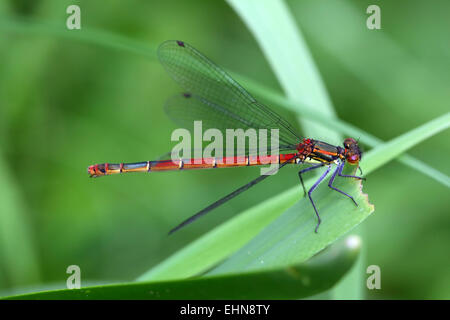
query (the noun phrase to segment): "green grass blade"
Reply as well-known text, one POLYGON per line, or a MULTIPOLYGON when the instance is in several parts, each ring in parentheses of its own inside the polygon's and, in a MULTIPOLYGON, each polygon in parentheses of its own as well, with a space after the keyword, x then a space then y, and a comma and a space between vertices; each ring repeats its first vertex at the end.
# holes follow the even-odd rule
POLYGON ((85 42, 143 56, 156 61, 156 50, 157 46, 147 45, 137 41, 131 40, 129 38, 109 32, 95 29, 83 28, 82 30, 75 32, 68 32, 66 28, 61 27, 61 23, 41 22, 25 18, 18 18, 0 17, 0 29, 1 29, 7 32, 28 34, 60 37, 64 39, 79 41, 85 42))
MULTIPOLYGON (((208 273, 215 274, 235 272, 239 270, 252 270, 277 267, 304 262, 358 225, 374 211, 374 206, 369 203, 367 196, 361 192, 362 185, 352 179, 336 179, 333 186, 352 195, 359 206, 357 206, 349 199, 337 192, 330 191, 327 183, 323 182, 313 194, 313 198, 319 211, 322 221, 317 234, 314 231, 317 221, 309 199, 304 197, 283 213, 260 233, 234 254, 217 267, 208 273)), ((299 197, 301 193, 301 186, 292 189, 292 201, 299 197)), ((344 174, 354 174, 356 168, 352 166, 346 166, 344 174)))
MULTIPOLYGON (((266 1, 262 6, 260 1, 256 0, 241 1, 237 0, 227 0, 228 4, 235 10, 255 37, 271 67, 288 98, 296 102, 302 102, 309 106, 314 106, 314 113, 326 116, 335 116, 334 110, 321 77, 300 31, 284 2, 285 1, 266 1)), ((335 137, 336 133, 325 126, 299 117, 305 134, 314 136, 319 139, 335 137)))
POLYGON ((450 127, 450 112, 441 116, 390 141, 384 144, 378 146, 369 152, 365 158, 364 165, 361 166, 369 172, 373 171, 386 163, 402 154, 402 153, 432 136, 450 127))
POLYGON ((354 238, 349 237, 323 254, 318 255, 306 263, 289 266, 284 268, 243 273, 195 278, 183 280, 154 282, 138 282, 88 287, 77 289, 54 290, 7 297, 5 299, 116 299, 297 299, 307 297, 330 289, 351 268, 358 256, 360 245, 354 238))
MULTIPOLYGON (((284 1, 270 1, 261 6, 261 1, 248 1, 228 0, 250 29, 263 50, 286 94, 291 100, 305 103, 309 106, 315 106, 311 110, 334 119, 335 113, 324 84, 317 67, 302 36, 300 28, 296 24, 284 1)), ((342 138, 332 131, 330 127, 321 125, 314 121, 310 121, 300 116, 299 120, 303 127, 304 134, 319 139, 335 140, 340 142, 342 138)))

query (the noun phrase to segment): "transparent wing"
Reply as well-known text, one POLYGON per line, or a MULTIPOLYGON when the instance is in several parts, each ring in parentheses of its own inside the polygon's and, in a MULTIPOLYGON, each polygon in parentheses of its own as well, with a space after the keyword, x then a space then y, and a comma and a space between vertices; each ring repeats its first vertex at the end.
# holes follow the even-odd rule
MULTIPOLYGON (((251 119, 242 118, 239 114, 231 113, 230 111, 203 98, 192 94, 185 93, 174 96, 169 99, 165 106, 165 110, 168 116, 176 123, 182 127, 187 129, 193 132, 193 127, 194 121, 202 120, 202 131, 204 132, 209 129, 214 128, 222 132, 223 137, 225 137, 227 129, 242 129, 245 131, 249 129, 268 129, 267 134, 267 147, 269 151, 271 147, 270 129, 280 129, 276 124, 261 125, 255 122, 251 119)), ((291 134, 287 135, 280 130, 279 143, 279 152, 286 151, 295 150, 297 142, 297 140, 291 140, 291 134)), ((245 144, 245 152, 249 153, 248 144, 245 144)), ((257 150, 252 150, 253 154, 257 150)), ((254 131, 258 134, 260 132, 254 131)))
POLYGON ((226 129, 279 129, 280 149, 285 148, 290 150, 295 149, 295 145, 302 139, 296 132, 291 124, 273 111, 257 101, 242 87, 224 71, 195 49, 186 43, 179 41, 166 41, 158 48, 158 56, 162 64, 173 79, 187 91, 170 99, 166 105, 166 111, 170 118, 183 127, 192 128, 193 120, 202 120, 204 129, 211 128, 216 128, 222 131, 226 129))

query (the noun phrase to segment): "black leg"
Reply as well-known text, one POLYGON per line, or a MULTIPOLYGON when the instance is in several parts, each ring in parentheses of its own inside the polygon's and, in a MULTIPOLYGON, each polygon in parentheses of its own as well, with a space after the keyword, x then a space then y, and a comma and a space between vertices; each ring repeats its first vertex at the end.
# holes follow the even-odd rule
POLYGON ((342 176, 341 174, 344 166, 345 164, 345 162, 340 162, 342 163, 339 163, 330 180, 329 181, 328 186, 332 189, 339 192, 344 195, 348 197, 353 201, 356 206, 358 206, 357 202, 356 202, 352 196, 338 189, 332 185, 335 179, 337 174, 340 176, 342 176))
MULTIPOLYGON (((314 202, 311 197, 311 193, 315 190, 322 181, 328 174, 331 168, 329 165, 327 169, 322 175, 315 183, 308 192, 308 196, 312 204, 315 211, 316 215, 318 219, 318 222, 315 229, 315 233, 317 233, 318 228, 321 222, 321 220, 318 212, 314 203, 314 202)), ((312 166, 311 168, 313 168, 312 166)))
POLYGON ((305 188, 302 176, 302 174, 307 172, 321 167, 324 166, 324 163, 321 163, 304 169, 298 172, 299 177, 304 191, 304 195, 306 196, 306 188, 305 188))

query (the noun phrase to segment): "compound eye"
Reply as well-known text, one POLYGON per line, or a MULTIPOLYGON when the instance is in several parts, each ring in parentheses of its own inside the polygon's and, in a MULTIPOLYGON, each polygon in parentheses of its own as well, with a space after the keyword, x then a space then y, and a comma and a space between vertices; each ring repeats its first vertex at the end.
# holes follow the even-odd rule
POLYGON ((356 141, 352 138, 347 138, 343 141, 345 142, 343 143, 345 148, 350 148, 351 145, 355 145, 356 143, 356 141))

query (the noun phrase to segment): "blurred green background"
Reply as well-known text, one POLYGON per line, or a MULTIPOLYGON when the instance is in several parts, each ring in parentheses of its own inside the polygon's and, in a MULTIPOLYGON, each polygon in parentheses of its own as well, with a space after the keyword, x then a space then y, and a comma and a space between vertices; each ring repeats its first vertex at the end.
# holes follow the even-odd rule
MULTIPOLYGON (((67 266, 75 264, 81 267, 82 284, 132 280, 214 226, 275 193, 298 184, 297 168, 290 167, 180 232, 168 237, 167 231, 185 218, 258 175, 258 168, 135 174, 89 179, 85 169, 88 165, 106 162, 135 162, 155 159, 171 149, 170 135, 175 126, 165 115, 162 107, 166 99, 180 90, 155 59, 73 39, 73 33, 97 30, 122 36, 151 49, 167 39, 181 39, 191 44, 219 65, 279 90, 276 80, 251 34, 230 7, 222 1, 54 1, 0 0, 0 293, 7 294, 35 288, 65 287, 67 266), (49 32, 18 32, 9 27, 20 17, 30 18, 62 30, 63 38, 49 32), (65 29, 66 9, 71 3, 81 6, 81 31, 65 29)), ((389 140, 448 111, 450 98, 450 25, 448 1, 337 1, 292 0, 287 3, 302 30, 322 75, 339 117, 384 140, 389 140), (371 3, 381 6, 382 30, 368 30, 366 9, 371 3)), ((450 226, 448 188, 396 161, 369 175, 363 187, 377 210, 364 224, 367 265, 380 265, 382 289, 363 292, 369 299, 450 298, 450 257, 448 253, 450 226)), ((449 134, 447 130, 408 152, 444 173, 449 174, 449 134)), ((275 106, 270 106, 293 120, 293 115, 275 106)))

